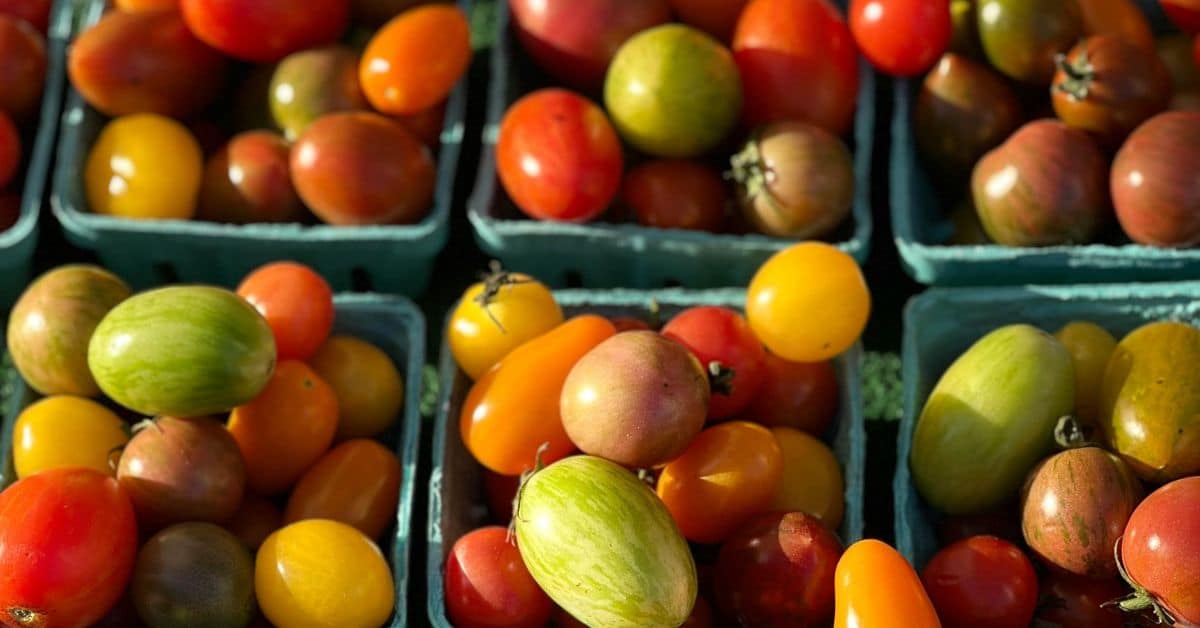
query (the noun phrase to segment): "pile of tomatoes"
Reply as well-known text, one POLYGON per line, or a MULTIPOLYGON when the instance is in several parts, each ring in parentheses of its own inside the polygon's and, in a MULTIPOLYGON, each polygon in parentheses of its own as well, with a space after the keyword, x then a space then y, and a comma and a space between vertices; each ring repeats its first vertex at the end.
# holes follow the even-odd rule
POLYGON ((837 409, 838 383, 829 360, 850 347, 860 335, 870 307, 869 295, 856 262, 830 245, 806 242, 780 252, 761 267, 747 291, 744 312, 712 304, 677 310, 658 328, 661 311, 624 311, 612 318, 584 312, 567 318, 551 292, 531 277, 500 272, 466 290, 447 327, 449 346, 462 371, 474 381, 457 414, 461 442, 484 469, 484 489, 493 521, 514 526, 515 540, 502 526, 483 527, 458 538, 445 560, 446 613, 455 626, 541 626, 550 621, 595 625, 616 617, 631 625, 714 625, 719 616, 742 623, 829 621, 834 613, 834 570, 843 548, 835 533, 844 513, 842 467, 822 439, 837 409))
POLYGON ((0 230, 7 229, 15 223, 20 213, 21 195, 18 179, 22 164, 27 159, 38 124, 40 107, 47 68, 47 44, 45 34, 49 18, 50 0, 0 0, 0 87, 0 144, 0 230))
MULTIPOLYGON (((1150 24, 1135 0, 1068 0, 1046 3, 1017 0, 953 0, 945 14, 945 0, 923 4, 940 5, 936 40, 941 45, 918 71, 932 66, 914 99, 913 122, 918 152, 954 219, 953 243, 1033 247, 1127 241, 1156 247, 1189 247, 1200 244, 1200 188, 1193 175, 1200 164, 1200 12, 1188 0, 1161 0, 1161 6, 1183 31, 1155 39, 1150 24)), ((863 4, 903 5, 912 3, 877 0, 863 4)))
POLYGON ((428 215, 432 202, 436 167, 432 151, 438 146, 447 97, 468 67, 471 55, 467 17, 457 6, 438 3, 410 8, 412 2, 309 0, 300 6, 281 0, 117 0, 115 8, 76 38, 69 52, 68 77, 90 106, 110 118, 90 148, 84 173, 88 205, 96 213, 134 219, 195 219, 235 224, 318 221, 334 225, 415 224, 428 215))
POLYGON ((500 124, 496 148, 497 177, 510 200, 525 216, 540 220, 576 222, 629 220, 650 227, 737 233, 752 231, 792 239, 833 237, 850 213, 854 195, 853 159, 843 140, 853 121, 859 84, 857 51, 842 13, 828 0, 590 0, 583 2, 508 0, 513 30, 529 58, 548 75, 550 86, 525 94, 509 107, 500 124), (733 203, 741 210, 732 217, 727 209, 733 203))
POLYGON ((172 286, 135 294, 116 276, 95 266, 62 266, 36 279, 13 309, 7 335, 8 349, 21 376, 42 396, 15 419, 12 455, 17 478, 0 496, 0 624, 23 626, 247 626, 265 620, 281 628, 318 625, 375 628, 389 620, 396 602, 392 570, 378 546, 395 522, 402 470, 394 451, 377 441, 401 414, 405 383, 390 357, 378 347, 354 335, 331 335, 335 308, 328 284, 306 266, 280 261, 255 270, 234 292, 205 286, 172 286))

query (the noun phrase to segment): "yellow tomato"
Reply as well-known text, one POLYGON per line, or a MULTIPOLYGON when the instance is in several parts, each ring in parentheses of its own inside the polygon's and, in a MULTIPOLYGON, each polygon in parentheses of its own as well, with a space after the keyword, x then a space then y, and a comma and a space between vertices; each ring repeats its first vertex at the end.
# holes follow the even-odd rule
POLYGON ((116 460, 115 451, 129 441, 126 425, 116 414, 95 401, 75 396, 60 395, 45 398, 29 406, 18 416, 13 429, 13 459, 17 477, 22 478, 53 468, 76 466, 88 467, 109 475, 115 475, 115 468, 109 463, 116 460))
POLYGON ((1117 343, 1114 337, 1106 330, 1092 323, 1076 321, 1068 324, 1057 331, 1055 336, 1068 350, 1071 355, 1075 374, 1075 411, 1077 416, 1085 422, 1095 424, 1098 417, 1101 387, 1107 365, 1117 343))
POLYGON ((320 519, 303 521, 288 526, 274 533, 263 542, 256 557, 255 587, 259 606, 268 620, 278 628, 380 628, 390 616, 395 602, 394 585, 389 567, 377 546, 359 531, 343 523, 320 519))
POLYGON ((334 389, 338 403, 339 415, 336 440, 374 436, 384 431, 394 423, 401 413, 405 391, 403 379, 389 356, 376 346, 356 337, 342 335, 330 337, 309 361, 312 368, 334 389))
POLYGON ((853 258, 831 245, 818 242, 804 242, 790 247, 774 255, 759 268, 749 286, 746 299, 746 316, 754 333, 772 353, 787 360, 797 362, 815 362, 830 359, 851 347, 860 337, 869 317, 871 300, 867 285, 860 269, 853 258))
POLYGON ((477 380, 514 348, 554 328, 564 321, 562 310, 547 287, 526 275, 506 273, 495 273, 484 282, 476 283, 466 290, 454 311, 447 332, 451 351, 462 370, 473 380, 477 380))
POLYGON ((92 148, 86 164, 85 179, 88 202, 93 212, 133 219, 191 219, 194 214, 203 171, 203 158, 200 146, 189 130, 175 120, 154 114, 135 114, 114 119, 103 129, 92 148))
POLYGON ((820 440, 802 431, 785 427, 771 428, 783 455, 783 478, 772 505, 772 510, 786 512, 804 512, 819 518, 830 528, 836 528, 840 525, 844 511, 844 484, 840 466, 832 451, 820 440))

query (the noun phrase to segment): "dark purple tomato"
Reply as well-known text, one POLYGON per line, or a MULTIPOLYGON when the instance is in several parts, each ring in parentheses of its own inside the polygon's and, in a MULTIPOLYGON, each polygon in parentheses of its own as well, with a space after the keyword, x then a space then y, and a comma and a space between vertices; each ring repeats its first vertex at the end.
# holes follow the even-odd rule
POLYGON ((1119 599, 1129 591, 1118 578, 1088 578, 1049 570, 1041 579, 1039 591, 1040 600, 1034 626, 1041 628, 1123 628, 1125 620, 1121 611, 1114 606, 1103 606, 1108 602, 1119 599))
POLYGON ((644 163, 626 173, 621 192, 621 202, 632 211, 638 223, 646 226, 715 232, 721 231, 724 224, 728 191, 720 173, 713 168, 698 162, 685 160, 658 160, 644 163))
POLYGON ((255 617, 254 562, 249 552, 236 537, 218 526, 208 523, 191 522, 174 525, 156 534, 141 548, 135 568, 131 588, 131 595, 139 616, 153 628, 186 628, 196 626, 229 627, 248 625, 255 617))
POLYGON ((272 131, 249 131, 236 136, 210 159, 206 167, 201 190, 198 219, 238 224, 284 222, 298 222, 305 214, 304 208, 292 184, 289 169, 290 147, 282 137, 272 131))
POLYGON ((1004 141, 1020 124, 1022 117, 1021 105, 1007 81, 985 65, 954 53, 946 53, 926 76, 915 102, 913 123, 918 152, 935 176, 959 178, 968 172, 984 154, 1004 141))
POLYGON ((788 361, 764 351, 762 374, 762 383, 743 413, 743 417, 770 427, 789 427, 801 430, 818 437, 822 436, 833 420, 838 408, 839 387, 835 370, 829 361, 806 363, 788 361))
POLYGON ((33 26, 19 18, 0 14, 0 87, 0 109, 19 121, 34 119, 41 101, 47 66, 45 39, 33 26))
POLYGON ((712 306, 699 306, 684 310, 671 319, 660 331, 663 335, 683 344, 708 371, 713 384, 708 413, 709 421, 716 421, 732 417, 743 411, 750 404, 762 386, 766 352, 742 315, 728 308, 712 306))
POLYGON ((498 526, 475 529, 458 539, 447 557, 444 575, 447 614, 453 625, 459 628, 540 628, 548 623, 554 608, 549 598, 538 585, 526 568, 514 541, 509 541, 507 528, 498 526))
POLYGON ((1038 596, 1037 576, 1030 561, 1015 545, 995 537, 977 536, 960 541, 942 549, 931 559, 922 572, 921 579, 943 625, 953 628, 1011 628, 1028 626, 1034 614, 1038 596))
POLYGON ((1143 244, 1166 247, 1189 247, 1200 243, 1200 177, 1196 176, 1200 169, 1200 112, 1175 111, 1161 114, 1149 120, 1133 132, 1117 154, 1112 166, 1111 191, 1118 220, 1125 232, 1133 241, 1143 244))

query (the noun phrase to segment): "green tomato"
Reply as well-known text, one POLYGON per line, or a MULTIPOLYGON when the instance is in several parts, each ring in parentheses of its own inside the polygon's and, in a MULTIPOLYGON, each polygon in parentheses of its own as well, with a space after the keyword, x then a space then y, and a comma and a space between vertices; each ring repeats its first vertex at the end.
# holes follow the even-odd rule
POLYGON ((980 0, 977 9, 977 24, 980 43, 990 63, 1009 77, 1032 85, 1049 86, 1056 70, 1055 55, 1067 52, 1084 35, 1082 15, 1075 0, 980 0))

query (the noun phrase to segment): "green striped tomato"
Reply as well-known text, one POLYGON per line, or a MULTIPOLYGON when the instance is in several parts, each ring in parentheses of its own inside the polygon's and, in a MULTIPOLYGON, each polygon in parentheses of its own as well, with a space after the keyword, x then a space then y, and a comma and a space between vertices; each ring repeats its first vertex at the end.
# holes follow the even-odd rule
POLYGON ((545 592, 569 614, 592 627, 679 626, 689 617, 697 596, 697 572, 688 546, 661 500, 631 472, 599 457, 582 455, 565 458, 533 474, 520 489, 515 520, 517 544, 526 568, 545 592))

